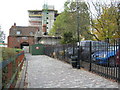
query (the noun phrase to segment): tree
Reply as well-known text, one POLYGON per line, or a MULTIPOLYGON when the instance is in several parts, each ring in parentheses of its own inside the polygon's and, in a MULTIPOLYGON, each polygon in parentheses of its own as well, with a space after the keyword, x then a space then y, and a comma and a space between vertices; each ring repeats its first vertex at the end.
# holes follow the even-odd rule
POLYGON ((114 6, 116 5, 112 3, 108 5, 104 3, 103 5, 99 3, 99 4, 97 3, 92 5, 94 6, 97 13, 96 15, 92 13, 91 13, 94 17, 96 19, 91 18, 91 23, 92 31, 91 35, 92 35, 94 36, 96 40, 104 40, 108 38, 111 39, 111 40, 117 38, 115 37, 120 38, 120 31, 118 30, 119 24, 118 25, 119 21, 118 16, 119 18, 118 11, 118 7, 114 6))
POLYGON ((0 28, 0 41, 4 41, 5 39, 5 35, 3 31, 1 31, 1 26, 0 28))
POLYGON ((74 40, 72 33, 70 32, 64 32, 63 39, 62 37, 61 43, 64 44, 73 43, 77 40, 75 38, 74 40))
MULTIPOLYGON (((55 33, 59 33, 60 36, 64 37, 65 34, 68 33, 72 34, 72 38, 74 38, 72 40, 77 40, 77 20, 78 14, 80 18, 79 19, 79 28, 81 40, 82 38, 87 39, 92 39, 92 36, 87 33, 90 33, 89 28, 90 21, 89 18, 88 8, 85 2, 80 2, 78 3, 79 9, 79 13, 77 13, 76 7, 77 9, 76 2, 66 2, 64 5, 64 12, 63 12, 59 15, 54 23, 54 25, 51 31, 50 32, 51 35, 55 35, 55 33)), ((64 41, 63 39, 62 41, 64 41)), ((70 41, 72 42, 74 41, 70 41)))

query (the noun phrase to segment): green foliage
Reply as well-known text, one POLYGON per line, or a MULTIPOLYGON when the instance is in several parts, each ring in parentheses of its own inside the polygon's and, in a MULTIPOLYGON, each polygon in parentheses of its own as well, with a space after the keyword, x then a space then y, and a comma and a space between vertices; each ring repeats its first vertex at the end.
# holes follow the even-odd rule
POLYGON ((77 41, 74 37, 73 39, 73 34, 70 32, 65 32, 61 41, 62 45, 63 44, 73 43, 77 41))
POLYGON ((2 59, 5 60, 10 59, 8 58, 15 57, 17 53, 18 52, 23 50, 21 49, 17 49, 4 47, 0 47, 2 48, 2 59))
POLYGON ((1 55, 2 53, 2 60, 10 60, 10 63, 6 65, 7 64, 3 65, 5 67, 2 67, 2 79, 3 81, 2 88, 6 88, 11 81, 13 82, 10 84, 14 85, 16 82, 17 77, 18 79, 18 75, 21 69, 20 68, 22 64, 20 66, 21 60, 20 61, 21 58, 20 57, 16 57, 17 53, 20 51, 22 51, 22 49, 10 48, 4 47, 0 47, 0 50, 2 50, 1 53, 2 51, 1 55), (19 58, 19 61, 17 61, 17 64, 15 60, 18 60, 19 58), (16 70, 18 74, 14 74, 16 73, 16 70), (11 75, 8 75, 9 74, 11 75))
POLYGON ((98 39, 101 40, 105 40, 107 38, 111 39, 115 39, 116 37, 119 38, 120 38, 119 34, 117 33, 120 33, 120 32, 116 32, 120 30, 118 30, 117 19, 118 15, 117 8, 114 6, 110 6, 112 7, 104 7, 102 8, 103 12, 100 17, 95 20, 94 20, 92 25, 94 29, 93 33, 96 35, 97 35, 98 39))
POLYGON ((16 52, 24 51, 22 49, 15 49, 16 52))
POLYGON ((72 43, 74 39, 74 41, 76 41, 78 36, 77 35, 77 31, 78 21, 79 23, 79 30, 81 38, 82 40, 82 38, 87 39, 92 39, 91 35, 88 33, 90 33, 89 29, 90 21, 89 17, 88 8, 85 2, 79 2, 78 7, 79 5, 79 12, 81 13, 77 13, 76 9, 77 5, 76 7, 76 2, 66 2, 64 5, 64 12, 63 12, 57 17, 55 23, 54 21, 54 25, 51 31, 50 30, 50 35, 58 36, 62 36, 62 41, 60 42, 65 43, 72 43), (65 37, 67 33, 67 36, 68 34, 69 38, 65 37), (73 36, 71 37, 70 35, 69 37, 69 33, 73 36), (79 20, 76 19, 78 19, 77 17, 79 16, 79 20), (66 40, 67 39, 69 40, 66 40))
POLYGON ((5 36, 4 32, 0 30, 0 41, 1 41, 5 40, 5 36))

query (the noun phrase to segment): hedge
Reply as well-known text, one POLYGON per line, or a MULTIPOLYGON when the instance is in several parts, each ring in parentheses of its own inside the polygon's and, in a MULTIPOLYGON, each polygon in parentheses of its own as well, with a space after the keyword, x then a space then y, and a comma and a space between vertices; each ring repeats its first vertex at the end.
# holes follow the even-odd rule
POLYGON ((2 60, 6 60, 10 58, 15 56, 18 52, 22 51, 22 49, 9 48, 7 47, 0 47, 1 48, 2 48, 2 60))

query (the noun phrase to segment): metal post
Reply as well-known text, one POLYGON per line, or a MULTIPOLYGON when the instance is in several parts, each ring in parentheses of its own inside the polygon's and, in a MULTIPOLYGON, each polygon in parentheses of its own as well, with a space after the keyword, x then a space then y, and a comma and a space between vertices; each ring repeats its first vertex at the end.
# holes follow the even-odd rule
MULTIPOLYGON (((118 12, 119 10, 118 15, 118 31, 120 31, 120 22, 119 24, 120 16, 120 2, 118 5, 118 12)), ((120 89, 120 63, 118 66, 118 77, 119 87, 120 89)), ((120 61, 120 37, 118 42, 119 46, 119 63, 120 61)))
MULTIPOLYGON (((120 64, 118 64, 118 81, 120 84, 120 64)), ((120 60, 120 38, 118 42, 119 46, 119 62, 120 60)))
POLYGON ((89 60, 90 66, 89 67, 89 71, 91 71, 92 63, 91 55, 92 53, 92 45, 90 41, 90 57, 89 55, 90 59, 89 57, 90 62, 89 60))
POLYGON ((78 41, 78 45, 79 43, 78 48, 78 54, 77 65, 77 69, 80 69, 80 55, 79 57, 80 53, 80 40, 79 35, 80 37, 79 28, 79 7, 78 0, 77 0, 76 4, 77 2, 77 29, 78 41))

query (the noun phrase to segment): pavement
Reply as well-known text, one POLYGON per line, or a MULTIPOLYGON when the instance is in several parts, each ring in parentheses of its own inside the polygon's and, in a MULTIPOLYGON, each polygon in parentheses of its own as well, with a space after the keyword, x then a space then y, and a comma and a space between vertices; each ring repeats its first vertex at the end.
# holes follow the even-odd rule
POLYGON ((97 75, 83 69, 73 69, 71 65, 66 63, 50 57, 43 55, 39 55, 33 56, 29 54, 26 54, 26 59, 28 64, 27 69, 26 81, 27 83, 27 88, 116 88, 117 90, 118 86, 118 83, 113 81, 109 80, 97 75))

